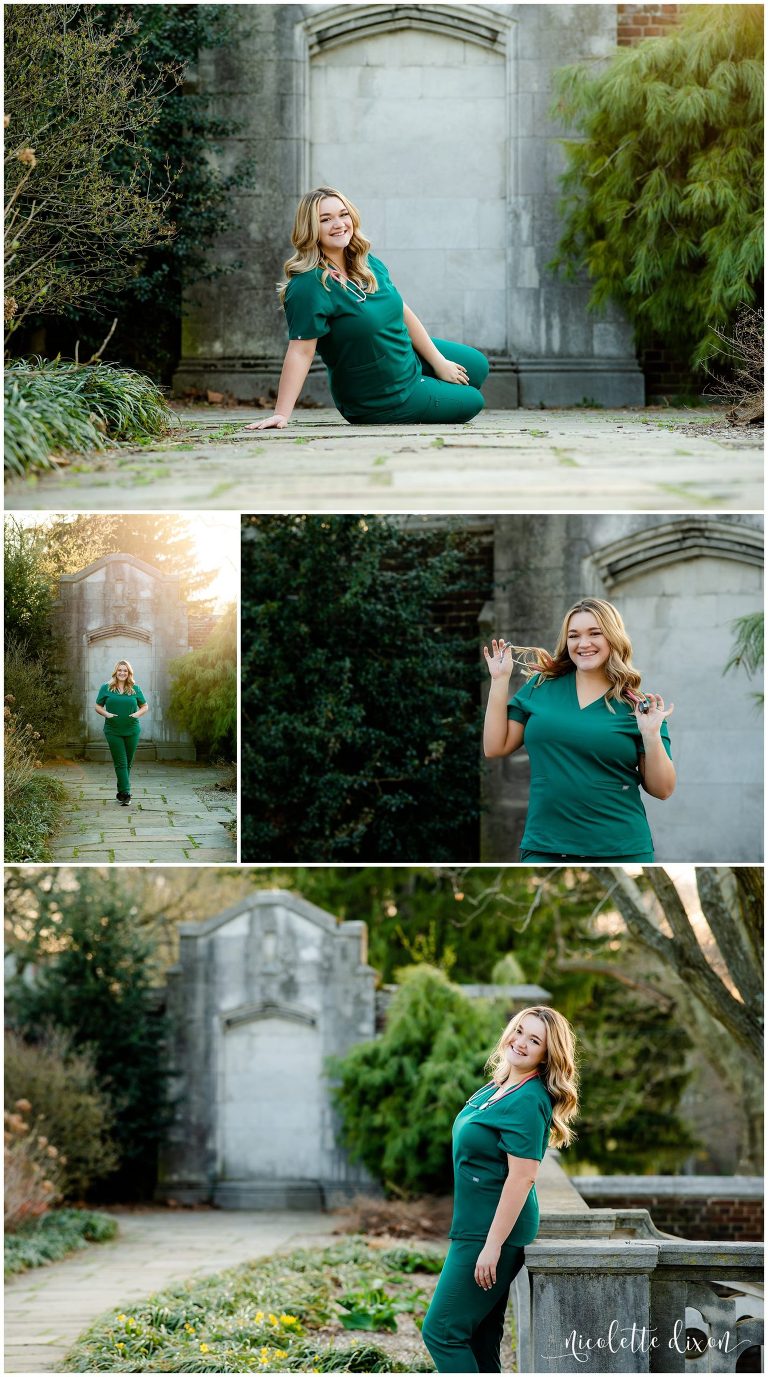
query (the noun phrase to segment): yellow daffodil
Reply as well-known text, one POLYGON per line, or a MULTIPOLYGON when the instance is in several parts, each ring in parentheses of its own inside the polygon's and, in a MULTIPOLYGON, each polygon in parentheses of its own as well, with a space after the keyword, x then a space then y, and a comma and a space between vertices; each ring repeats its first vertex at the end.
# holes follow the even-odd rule
POLYGON ((209 1347, 206 1343, 202 1342, 200 1344, 200 1351, 204 1353, 209 1351, 209 1347))
POLYGON ((256 1323, 263 1321, 264 1317, 264 1313, 261 1311, 257 1311, 254 1318, 256 1323))
POLYGON ((270 1312, 268 1316, 269 1323, 274 1326, 278 1326, 279 1322, 276 1315, 274 1313, 270 1312))
POLYGON ((121 1341, 117 1341, 116 1346, 120 1349, 125 1348, 125 1343, 121 1341))
POLYGON ((298 1319, 296 1316, 285 1313, 280 1315, 280 1323, 284 1326, 294 1325, 298 1323, 298 1319))
POLYGON ((118 1321, 122 1322, 126 1322, 127 1317, 125 1313, 121 1313, 117 1315, 117 1317, 118 1321))

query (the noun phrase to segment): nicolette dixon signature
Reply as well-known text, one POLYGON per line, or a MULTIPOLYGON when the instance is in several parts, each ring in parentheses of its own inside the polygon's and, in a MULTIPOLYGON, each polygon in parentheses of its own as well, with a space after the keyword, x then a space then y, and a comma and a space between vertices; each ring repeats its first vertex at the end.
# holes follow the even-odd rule
POLYGON ((750 1341, 731 1341, 730 1331, 726 1330, 717 1339, 697 1334, 686 1333, 684 1321, 676 1321, 672 1335, 663 1345, 654 1328, 634 1323, 630 1326, 622 1326, 618 1320, 612 1320, 606 1332, 597 1336, 581 1334, 575 1329, 567 1337, 563 1350, 546 1359, 554 1362, 563 1357, 571 1357, 579 1362, 588 1363, 592 1352, 603 1349, 615 1354, 623 1350, 635 1353, 644 1353, 665 1346, 693 1359, 711 1349, 717 1349, 725 1353, 733 1353, 750 1341))

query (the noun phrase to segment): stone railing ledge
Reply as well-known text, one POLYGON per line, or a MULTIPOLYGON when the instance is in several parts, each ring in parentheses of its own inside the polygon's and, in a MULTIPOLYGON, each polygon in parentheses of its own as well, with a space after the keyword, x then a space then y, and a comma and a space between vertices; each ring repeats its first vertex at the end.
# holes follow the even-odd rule
POLYGON ((699 1267, 709 1270, 727 1268, 762 1268, 764 1244, 756 1242, 750 1242, 665 1240, 660 1243, 658 1263, 660 1267, 699 1267))
POLYGON ((525 1248, 525 1264, 529 1272, 538 1273, 626 1273, 651 1272, 657 1267, 660 1243, 643 1240, 627 1239, 615 1241, 593 1240, 559 1240, 553 1241, 536 1241, 525 1248))

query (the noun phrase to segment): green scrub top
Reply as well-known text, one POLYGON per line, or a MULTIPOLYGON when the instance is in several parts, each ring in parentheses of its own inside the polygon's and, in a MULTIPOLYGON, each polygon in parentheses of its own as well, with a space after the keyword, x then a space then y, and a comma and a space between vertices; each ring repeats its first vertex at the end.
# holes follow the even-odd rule
POLYGON ((139 726, 139 721, 129 715, 145 704, 146 700, 140 687, 134 683, 133 693, 119 693, 109 689, 109 685, 105 683, 100 688, 96 701, 97 705, 105 708, 109 712, 117 715, 111 719, 105 719, 104 728, 116 736, 130 736, 139 726))
POLYGON ((385 264, 369 253, 367 262, 377 278, 378 288, 363 301, 356 300, 354 294, 329 277, 324 287, 321 267, 291 277, 285 294, 284 305, 290 340, 317 339, 319 353, 328 370, 330 391, 337 409, 348 419, 359 419, 405 401, 422 377, 421 367, 404 323, 403 300, 391 280, 385 264))
MULTIPOLYGON (((493 1082, 472 1095, 453 1124, 454 1208, 449 1238, 486 1240, 508 1173, 507 1154, 526 1159, 542 1160, 548 1145, 552 1114, 552 1103, 543 1081, 535 1075, 491 1104, 490 1099, 499 1087, 493 1082)), ((533 1185, 506 1242, 523 1247, 533 1241, 538 1230, 539 1212, 536 1190, 533 1185)))
MULTIPOLYGON (((638 762, 645 749, 632 708, 623 701, 611 700, 611 712, 603 696, 582 709, 578 704, 575 671, 552 680, 534 676, 512 698, 508 706, 508 717, 525 725, 524 742, 532 766, 528 814, 520 849, 529 851, 617 859, 653 851, 653 842, 641 797, 638 762)), ((662 722, 661 735, 667 754, 672 757, 667 721, 662 722)))

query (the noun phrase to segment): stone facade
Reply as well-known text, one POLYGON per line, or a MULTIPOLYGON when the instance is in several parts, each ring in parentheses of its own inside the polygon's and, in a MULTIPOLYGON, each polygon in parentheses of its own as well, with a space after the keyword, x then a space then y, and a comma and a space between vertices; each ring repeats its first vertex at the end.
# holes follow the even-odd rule
POLYGON ((169 974, 167 999, 174 1122, 161 1158, 158 1194, 184 1202, 210 1201, 227 1208, 322 1208, 372 1186, 364 1170, 352 1164, 337 1143, 338 1122, 331 1100, 326 1058, 344 1054, 352 1044, 375 1036, 374 971, 366 963, 366 928, 363 922, 342 922, 302 899, 280 890, 256 893, 204 923, 180 925, 180 962, 169 974))
MULTIPOLYGON (((557 280, 547 268, 557 243, 563 132, 551 118, 554 70, 572 62, 609 55, 617 45, 617 11, 614 5, 243 4, 231 9, 238 42, 201 56, 196 81, 198 90, 212 95, 215 114, 241 121, 241 131, 220 156, 225 170, 246 152, 257 151, 259 188, 238 194, 239 229, 218 242, 217 263, 244 262, 235 273, 192 289, 187 301, 176 390, 216 388, 248 401, 277 386, 287 335, 275 292, 288 253, 295 207, 301 194, 316 184, 338 186, 361 208, 364 231, 387 263, 402 294, 434 336, 474 343, 491 356, 491 375, 484 391, 489 407, 568 405, 591 399, 605 405, 642 404, 644 388, 627 323, 612 309, 600 318, 587 311, 588 286, 557 280)), ((316 360, 302 395, 315 403, 330 404, 324 367, 316 360)))
MULTIPOLYGON (((755 862, 762 856, 762 770, 761 717, 753 695, 760 686, 741 671, 723 672, 732 649, 734 619, 762 608, 763 518, 749 515, 561 515, 498 516, 495 520, 495 592, 479 619, 484 639, 498 633, 517 644, 553 646, 567 607, 584 595, 605 597, 617 605, 626 623, 644 685, 676 704, 669 730, 679 779, 673 798, 663 802, 643 794, 659 861, 755 862)), ((527 807, 529 765, 523 750, 488 766, 482 856, 486 861, 510 861, 516 858, 527 807)), ((514 676, 513 692, 523 680, 514 676)))
POLYGON ((115 662, 123 657, 128 660, 149 704, 149 712, 142 718, 139 759, 195 759, 195 749, 187 733, 177 726, 167 712, 170 689, 169 661, 191 650, 188 612, 178 577, 164 573, 130 554, 108 554, 76 573, 60 576, 57 602, 54 609, 54 628, 74 690, 74 712, 65 744, 84 753, 87 759, 110 760, 103 734, 103 721, 93 707, 100 685, 109 680, 115 662))

